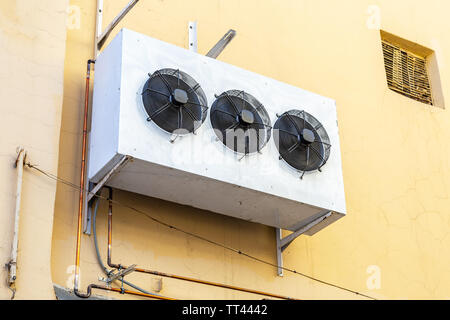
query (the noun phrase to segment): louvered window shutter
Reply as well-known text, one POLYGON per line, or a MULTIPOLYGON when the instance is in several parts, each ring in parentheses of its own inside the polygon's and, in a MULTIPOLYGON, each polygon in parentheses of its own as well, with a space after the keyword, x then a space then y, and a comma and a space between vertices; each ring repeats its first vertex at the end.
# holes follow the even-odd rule
POLYGON ((382 42, 385 67, 388 85, 390 89, 403 95, 421 102, 428 104, 433 105, 432 99, 431 88, 426 68, 427 66, 425 59, 400 48, 390 43, 384 41, 382 42))

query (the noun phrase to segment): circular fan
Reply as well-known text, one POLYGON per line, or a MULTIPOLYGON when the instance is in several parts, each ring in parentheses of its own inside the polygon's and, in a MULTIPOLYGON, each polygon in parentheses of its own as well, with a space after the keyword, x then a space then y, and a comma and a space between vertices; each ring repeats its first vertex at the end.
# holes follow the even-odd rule
POLYGON ((274 138, 276 146, 280 154, 280 160, 283 159, 292 167, 303 172, 316 170, 320 171, 321 167, 325 164, 329 157, 331 147, 329 138, 325 129, 319 121, 311 115, 304 111, 290 110, 279 116, 274 126, 274 138))
POLYGON ((162 69, 154 72, 147 81, 144 86, 142 94, 144 107, 148 116, 147 120, 152 121, 167 132, 172 133, 177 130, 177 134, 189 133, 194 132, 199 128, 206 118, 207 112, 207 100, 205 95, 199 84, 189 75, 179 70, 171 69, 162 69))
POLYGON ((237 152, 245 155, 260 151, 266 144, 270 138, 271 126, 270 119, 267 112, 261 103, 256 100, 253 96, 243 91, 231 90, 223 93, 216 99, 211 108, 210 115, 210 120, 216 134, 221 141, 229 148, 237 152))

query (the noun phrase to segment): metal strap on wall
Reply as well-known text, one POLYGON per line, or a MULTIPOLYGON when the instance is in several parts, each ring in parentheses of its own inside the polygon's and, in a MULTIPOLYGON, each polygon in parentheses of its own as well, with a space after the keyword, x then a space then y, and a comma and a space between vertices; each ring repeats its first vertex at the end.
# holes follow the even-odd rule
POLYGON ((24 164, 26 157, 26 153, 24 149, 19 147, 18 149, 18 155, 15 164, 15 168, 17 168, 17 178, 16 193, 15 195, 16 199, 14 215, 14 227, 13 240, 11 250, 11 257, 10 261, 6 265, 8 272, 8 277, 7 282, 9 287, 13 293, 11 299, 14 299, 16 289, 15 288, 15 283, 17 276, 17 260, 18 252, 19 230, 20 207, 21 201, 22 184, 23 174, 23 170, 24 164))
POLYGON ((194 22, 190 21, 188 25, 188 39, 189 43, 188 45, 189 51, 198 52, 197 32, 197 23, 195 20, 194 22))

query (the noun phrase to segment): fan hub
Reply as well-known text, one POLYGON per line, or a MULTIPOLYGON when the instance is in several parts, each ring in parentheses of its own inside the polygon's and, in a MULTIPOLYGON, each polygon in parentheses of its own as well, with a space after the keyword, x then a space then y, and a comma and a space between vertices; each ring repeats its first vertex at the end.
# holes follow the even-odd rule
POLYGON ((188 96, 186 91, 181 89, 178 89, 178 88, 174 90, 170 97, 170 102, 176 106, 181 106, 187 103, 188 101, 188 96))
POLYGON ((314 142, 315 142, 315 136, 313 131, 305 128, 306 129, 303 129, 300 136, 301 136, 301 139, 304 144, 308 145, 314 142))
POLYGON ((253 124, 255 120, 252 112, 248 110, 242 110, 240 114, 238 115, 238 119, 237 119, 241 124, 245 125, 249 125, 253 124))

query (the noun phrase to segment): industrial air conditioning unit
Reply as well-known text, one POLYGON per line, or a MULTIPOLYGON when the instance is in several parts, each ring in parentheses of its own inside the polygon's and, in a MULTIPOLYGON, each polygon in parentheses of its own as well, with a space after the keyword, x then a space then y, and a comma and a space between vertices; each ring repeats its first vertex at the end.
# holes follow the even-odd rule
POLYGON ((96 60, 89 156, 88 180, 97 184, 125 158, 130 159, 105 184, 112 187, 174 202, 282 229, 295 231, 328 212, 328 217, 306 233, 311 235, 345 215, 346 211, 336 107, 333 100, 126 29, 122 29, 96 60))

